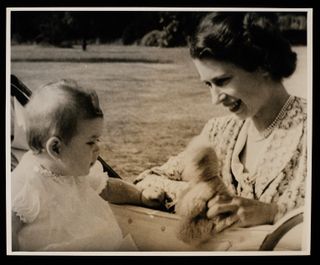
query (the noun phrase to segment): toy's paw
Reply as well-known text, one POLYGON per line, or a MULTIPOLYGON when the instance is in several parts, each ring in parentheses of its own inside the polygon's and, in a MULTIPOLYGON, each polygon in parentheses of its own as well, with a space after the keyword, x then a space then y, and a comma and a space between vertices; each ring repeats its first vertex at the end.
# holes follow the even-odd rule
POLYGON ((178 202, 176 206, 176 213, 180 215, 180 216, 195 217, 204 212, 206 208, 206 201, 201 198, 194 193, 192 189, 191 191, 187 192, 178 202))
POLYGON ((142 192, 141 199, 143 204, 149 207, 157 207, 163 205, 165 198, 165 193, 161 188, 155 187, 151 187, 144 189, 142 192))
POLYGON ((180 215, 182 216, 195 217, 203 213, 206 209, 207 205, 207 201, 214 195, 216 191, 213 191, 211 186, 210 186, 208 182, 201 182, 194 185, 192 184, 191 183, 192 187, 181 196, 176 207, 176 212, 180 215))
POLYGON ((198 245, 204 243, 208 241, 213 237, 214 233, 215 224, 213 220, 205 219, 207 218, 202 218, 190 219, 186 218, 181 220, 178 229, 177 237, 184 242, 193 245, 198 245))

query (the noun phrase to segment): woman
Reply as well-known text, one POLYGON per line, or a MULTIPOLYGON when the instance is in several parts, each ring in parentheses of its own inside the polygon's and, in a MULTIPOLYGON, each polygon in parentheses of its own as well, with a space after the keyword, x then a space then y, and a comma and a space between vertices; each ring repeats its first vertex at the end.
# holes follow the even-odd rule
MULTIPOLYGON (((276 23, 276 17, 270 13, 261 13, 226 12, 206 15, 190 42, 190 53, 202 82, 210 88, 213 104, 222 104, 232 115, 210 120, 202 130, 200 137, 211 142, 221 164, 219 174, 233 195, 232 200, 218 196, 212 197, 207 204, 207 217, 212 218, 228 213, 220 222, 222 229, 235 224, 244 227, 266 224, 273 224, 289 211, 304 204, 305 188, 305 181, 307 173, 307 124, 306 101, 302 99, 288 94, 282 83, 283 78, 289 77, 295 71, 296 55, 291 49, 288 41, 282 37, 276 23)), ((158 200, 166 199, 167 209, 176 203, 178 193, 187 186, 181 180, 181 174, 185 166, 182 159, 184 151, 163 165, 143 172, 135 181, 149 197, 158 200), (150 191, 150 186, 154 187, 159 192, 150 191)))

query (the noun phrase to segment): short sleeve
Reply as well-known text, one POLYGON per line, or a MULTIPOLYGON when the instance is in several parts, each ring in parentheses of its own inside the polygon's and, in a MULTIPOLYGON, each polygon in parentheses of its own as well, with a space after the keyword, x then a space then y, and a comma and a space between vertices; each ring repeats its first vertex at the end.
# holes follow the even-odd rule
POLYGON ((88 180, 91 187, 99 194, 103 191, 102 190, 106 187, 108 178, 109 178, 107 172, 103 172, 103 168, 100 162, 99 161, 95 161, 97 162, 92 166, 88 175, 88 180))

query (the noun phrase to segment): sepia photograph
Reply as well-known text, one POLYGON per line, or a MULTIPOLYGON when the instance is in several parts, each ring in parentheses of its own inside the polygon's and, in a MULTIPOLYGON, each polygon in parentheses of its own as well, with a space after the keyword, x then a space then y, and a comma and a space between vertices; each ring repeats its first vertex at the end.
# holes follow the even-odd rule
POLYGON ((7 255, 136 255, 309 255, 311 246, 312 68, 312 8, 155 8, 7 7, 6 12, 6 171, 7 255))

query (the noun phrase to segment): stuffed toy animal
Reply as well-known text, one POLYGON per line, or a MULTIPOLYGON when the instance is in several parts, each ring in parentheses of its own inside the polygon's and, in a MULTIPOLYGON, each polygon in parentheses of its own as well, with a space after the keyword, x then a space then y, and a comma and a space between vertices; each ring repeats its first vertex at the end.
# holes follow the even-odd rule
POLYGON ((158 178, 158 174, 155 169, 146 171, 134 182, 142 191, 144 197, 153 200, 159 204, 161 209, 175 213, 182 217, 178 226, 177 237, 181 240, 187 243, 195 245, 202 243, 210 239, 213 235, 222 229, 215 225, 222 217, 210 219, 206 218, 207 206, 207 202, 216 195, 222 196, 226 200, 232 199, 225 185, 219 175, 219 162, 214 149, 209 143, 204 141, 201 137, 196 136, 189 144, 180 157, 181 170, 181 176, 176 179, 158 178), (143 178, 148 174, 148 178, 143 178))
POLYGON ((219 175, 219 163, 215 151, 209 144, 204 142, 198 137, 196 137, 191 141, 186 150, 186 154, 184 163, 185 167, 182 173, 182 180, 187 181, 188 183, 188 187, 180 193, 177 204, 175 208, 176 213, 182 217, 178 228, 177 235, 179 239, 187 243, 195 245, 203 243, 209 240, 217 231, 216 226, 217 218, 209 219, 206 217, 207 207, 207 202, 216 195, 223 196, 227 199, 231 197, 225 185, 219 175))

